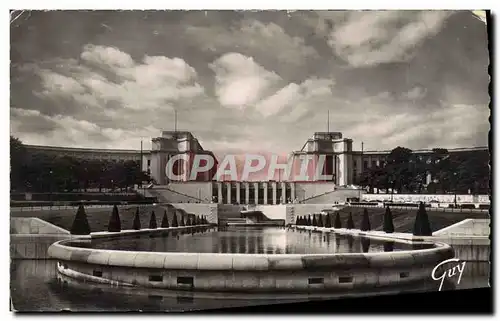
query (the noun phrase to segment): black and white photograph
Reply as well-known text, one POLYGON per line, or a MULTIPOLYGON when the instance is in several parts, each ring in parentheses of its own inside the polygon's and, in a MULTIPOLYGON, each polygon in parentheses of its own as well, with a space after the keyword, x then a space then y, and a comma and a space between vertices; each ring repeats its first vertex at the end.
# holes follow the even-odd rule
POLYGON ((490 288, 492 173, 490 141, 491 113, 489 32, 490 12, 484 10, 10 10, 10 112, 10 286, 10 312, 188 312, 251 307, 256 312, 270 305, 327 302, 315 312, 338 313, 337 300, 353 300, 423 294, 442 294, 490 288))

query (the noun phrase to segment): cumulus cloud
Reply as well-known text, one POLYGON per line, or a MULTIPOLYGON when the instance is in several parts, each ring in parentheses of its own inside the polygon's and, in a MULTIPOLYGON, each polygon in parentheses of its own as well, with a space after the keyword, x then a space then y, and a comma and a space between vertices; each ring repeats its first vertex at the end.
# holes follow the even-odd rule
POLYGON ((177 129, 192 131, 206 149, 231 151, 286 152, 299 149, 314 131, 335 130, 354 140, 357 150, 362 140, 369 149, 390 149, 397 145, 413 148, 487 145, 488 113, 486 32, 483 24, 469 15, 470 21, 465 23, 460 19, 450 19, 441 11, 404 12, 398 11, 372 12, 330 11, 323 12, 265 13, 212 12, 206 20, 201 13, 176 13, 110 12, 103 21, 113 31, 100 34, 75 33, 75 28, 59 28, 61 21, 79 20, 79 29, 97 22, 85 14, 60 12, 40 13, 52 17, 44 22, 51 31, 51 39, 72 39, 64 44, 41 37, 41 26, 23 27, 12 43, 11 132, 28 143, 69 146, 137 148, 141 135, 147 141, 164 130, 174 130, 173 109, 177 110, 177 129), (326 113, 331 112, 328 126, 326 113))
POLYGON ((412 100, 416 100, 424 98, 426 95, 427 90, 425 88, 417 86, 408 91, 409 92, 402 93, 401 97, 404 99, 412 100))
POLYGON ((243 108, 255 102, 271 87, 281 80, 279 76, 273 72, 268 71, 256 63, 252 58, 236 53, 228 53, 219 58, 209 66, 215 72, 216 86, 216 93, 220 103, 224 106, 230 106, 243 108))
POLYGON ((323 103, 328 103, 332 93, 331 90, 334 84, 333 79, 322 79, 312 78, 305 81, 299 85, 292 83, 282 88, 272 95, 261 101, 256 105, 256 109, 265 117, 276 114, 282 111, 288 112, 280 118, 280 121, 289 122, 297 121, 302 116, 309 111, 314 111, 317 107, 323 103))
POLYGON ((425 39, 436 34, 443 26, 447 18, 452 14, 448 11, 420 11, 416 12, 384 11, 365 11, 361 12, 346 12, 343 21, 336 24, 328 36, 328 44, 336 54, 355 67, 376 65, 381 63, 405 61, 412 56, 415 50, 425 39))
MULTIPOLYGON (((149 126, 137 128, 133 130, 129 130, 101 127, 94 123, 84 120, 79 120, 72 117, 62 115, 58 115, 50 117, 34 110, 28 110, 13 108, 11 110, 11 131, 15 132, 22 141, 29 144, 40 145, 91 148, 134 149, 139 149, 140 143, 142 137, 150 137, 158 135, 160 129, 149 126), (42 135, 32 129, 35 128, 45 133, 42 135)), ((150 143, 146 140, 146 147, 150 143)))
POLYGON ((303 64, 306 60, 319 58, 319 55, 315 48, 306 44, 303 38, 288 35, 283 28, 274 22, 264 23, 255 19, 244 19, 229 28, 213 25, 204 27, 196 26, 188 26, 185 30, 188 40, 193 42, 198 45, 201 49, 210 52, 220 52, 237 51, 243 54, 254 56, 268 55, 281 62, 288 64, 298 65, 303 64))
POLYGON ((160 56, 145 56, 140 64, 135 62, 130 55, 112 47, 86 45, 81 55, 83 65, 74 60, 69 59, 58 64, 61 74, 55 71, 39 68, 35 68, 36 73, 40 76, 44 91, 37 93, 48 97, 61 96, 66 96, 89 107, 103 108, 108 103, 114 103, 122 108, 138 110, 171 109, 172 103, 184 98, 190 98, 203 94, 204 90, 196 81, 197 77, 196 71, 183 60, 179 58, 171 58, 160 56), (107 72, 100 72, 103 68, 107 72))

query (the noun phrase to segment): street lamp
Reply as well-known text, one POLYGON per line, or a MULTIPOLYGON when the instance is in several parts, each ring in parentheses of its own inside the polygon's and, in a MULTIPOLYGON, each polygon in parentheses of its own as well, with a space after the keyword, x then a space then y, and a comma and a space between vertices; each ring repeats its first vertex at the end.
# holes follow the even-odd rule
POLYGON ((456 178, 457 174, 455 171, 453 174, 454 191, 454 206, 456 209, 457 205, 457 185, 456 178))
POLYGON ((394 185, 395 180, 393 179, 391 179, 391 204, 393 201, 394 185))
POLYGON ((52 197, 53 181, 53 172, 51 169, 49 172, 50 177, 49 194, 49 200, 52 201, 52 197))

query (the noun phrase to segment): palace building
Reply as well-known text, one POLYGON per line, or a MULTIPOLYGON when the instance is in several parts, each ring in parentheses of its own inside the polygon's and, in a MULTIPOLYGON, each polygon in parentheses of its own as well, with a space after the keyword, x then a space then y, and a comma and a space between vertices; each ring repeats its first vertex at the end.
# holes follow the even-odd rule
MULTIPOLYGON (((170 159, 182 155, 182 159, 177 160, 173 165, 172 172, 177 175, 176 182, 209 182, 215 181, 215 175, 220 162, 211 151, 205 150, 194 136, 189 131, 163 131, 160 137, 152 138, 152 150, 123 150, 76 148, 45 146, 25 145, 29 152, 33 152, 64 156, 69 156, 81 159, 120 161, 137 161, 142 163, 143 170, 149 172, 157 185, 165 185, 173 182, 166 175, 166 166, 170 159), (202 158, 201 166, 206 167, 203 171, 197 172, 194 178, 190 176, 194 160, 197 155, 202 158), (211 157, 214 161, 208 168, 203 162, 206 157, 211 157)), ((353 139, 344 138, 340 132, 316 132, 305 143, 299 151, 289 153, 288 161, 291 166, 294 175, 267 180, 269 184, 263 181, 255 182, 262 185, 260 198, 267 194, 268 185, 276 185, 279 190, 289 191, 291 198, 293 187, 284 187, 275 183, 286 182, 300 182, 305 180, 297 179, 303 157, 308 157, 309 163, 308 173, 320 166, 320 175, 328 175, 330 179, 316 178, 312 175, 308 175, 307 183, 330 183, 336 186, 348 186, 356 183, 363 171, 378 166, 382 166, 386 161, 390 151, 354 151, 352 147, 353 139), (323 156, 323 164, 319 161, 323 156)), ((448 149, 449 153, 481 152, 488 151, 488 147, 473 147, 465 148, 448 149)), ((423 158, 427 158, 432 154, 432 150, 413 150, 413 154, 423 158)), ((214 188, 213 195, 219 195, 224 191, 218 192, 217 183, 213 182, 214 188)), ((240 191, 239 187, 235 185, 232 189, 240 191)), ((249 184, 250 189, 255 188, 254 184, 249 184)), ((243 198, 245 194, 241 194, 239 198, 243 198)), ((236 195, 231 197, 236 199, 236 195)))

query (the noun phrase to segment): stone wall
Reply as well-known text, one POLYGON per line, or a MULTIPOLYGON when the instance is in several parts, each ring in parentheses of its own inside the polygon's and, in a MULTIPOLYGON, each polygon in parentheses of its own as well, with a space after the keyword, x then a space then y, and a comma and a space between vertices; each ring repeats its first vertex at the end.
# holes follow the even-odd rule
POLYGON ((29 217, 25 218, 17 217, 10 218, 10 255, 11 259, 48 259, 47 252, 50 245, 58 241, 71 238, 70 233, 66 230, 37 218, 29 217))
POLYGON ((10 234, 70 234, 68 231, 50 223, 44 221, 38 218, 30 217, 12 217, 10 220, 10 234))
MULTIPOLYGON (((391 200, 396 203, 413 202, 423 202, 428 203, 432 202, 449 203, 453 204, 455 200, 455 195, 453 194, 439 195, 441 194, 391 194, 362 194, 362 201, 389 201, 391 200)), ((456 197, 457 203, 475 203, 488 204, 490 203, 488 195, 457 195, 456 197)))
POLYGON ((465 219, 465 220, 449 226, 433 233, 433 236, 460 237, 483 237, 487 238, 490 234, 490 219, 465 219))
POLYGON ((199 215, 204 215, 207 219, 209 223, 216 224, 218 220, 218 204, 187 203, 171 203, 176 208, 181 209, 189 213, 199 215))

